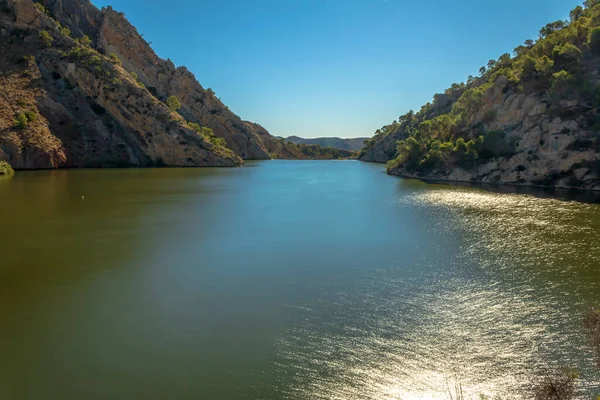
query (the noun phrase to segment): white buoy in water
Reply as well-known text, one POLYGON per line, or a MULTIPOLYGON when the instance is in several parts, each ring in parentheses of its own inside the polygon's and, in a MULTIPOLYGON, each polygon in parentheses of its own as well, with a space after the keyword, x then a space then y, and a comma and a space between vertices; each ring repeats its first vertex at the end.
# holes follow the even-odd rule
POLYGON ((83 196, 81 196, 82 200, 84 200, 86 198, 83 196))

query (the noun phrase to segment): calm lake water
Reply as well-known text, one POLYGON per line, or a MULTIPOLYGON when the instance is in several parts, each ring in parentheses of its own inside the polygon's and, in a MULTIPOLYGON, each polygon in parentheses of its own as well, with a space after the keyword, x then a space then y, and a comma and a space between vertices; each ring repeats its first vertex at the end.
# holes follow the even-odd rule
MULTIPOLYGON (((23 172, 0 184, 0 400, 135 399, 294 399, 444 399, 447 383, 461 382, 466 394, 516 394, 540 368, 566 364, 578 367, 587 381, 598 383, 599 377, 581 325, 583 309, 600 299, 600 206, 517 194, 498 194, 477 189, 428 184, 387 176, 382 166, 350 161, 267 161, 235 169, 86 170, 23 172)), ((582 389, 585 394, 600 393, 597 385, 582 389)))

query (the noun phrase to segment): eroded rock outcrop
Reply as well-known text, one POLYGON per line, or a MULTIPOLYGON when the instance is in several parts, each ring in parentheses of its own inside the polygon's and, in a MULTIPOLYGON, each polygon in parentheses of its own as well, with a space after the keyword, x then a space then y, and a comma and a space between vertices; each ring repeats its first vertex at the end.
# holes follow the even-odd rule
MULTIPOLYGON (((0 99, 0 159, 6 160, 16 169, 104 166, 233 166, 241 164, 241 159, 227 148, 214 145, 189 127, 185 118, 171 110, 137 82, 123 67, 117 59, 108 57, 96 51, 84 40, 74 40, 65 25, 50 16, 43 7, 28 0, 1 0, 0 5, 0 86, 4 90, 0 99)), ((85 29, 93 29, 95 21, 77 18, 85 29)), ((73 17, 66 7, 61 13, 73 17)))
POLYGON ((41 2, 67 27, 79 36, 86 35, 91 38, 93 47, 103 54, 114 54, 120 59, 125 70, 136 74, 138 78, 157 99, 163 102, 171 95, 177 97, 182 106, 178 111, 186 120, 211 128, 216 136, 225 139, 229 148, 244 159, 270 159, 269 146, 275 146, 276 139, 268 134, 259 138, 252 129, 217 98, 213 91, 202 86, 191 72, 184 67, 177 67, 169 60, 159 58, 149 44, 128 21, 123 14, 109 7, 99 10, 86 0, 45 0, 41 2))
POLYGON ((589 124, 598 113, 595 108, 584 102, 572 100, 557 101, 547 93, 518 93, 510 86, 505 76, 500 76, 486 94, 485 104, 473 114, 469 124, 488 135, 497 134, 498 138, 486 149, 483 143, 478 157, 470 161, 460 154, 454 154, 444 163, 438 163, 429 170, 412 172, 403 165, 392 166, 389 171, 392 175, 452 181, 548 186, 600 190, 600 133, 589 124), (489 154, 483 154, 488 149, 489 154))
POLYGON ((435 95, 432 103, 425 104, 418 112, 410 112, 377 131, 358 158, 364 161, 388 162, 388 173, 402 176, 436 180, 544 186, 600 190, 600 6, 599 2, 586 2, 585 8, 574 9, 570 21, 549 24, 541 30, 537 41, 529 41, 515 49, 514 55, 504 54, 481 69, 479 78, 470 77, 466 83, 452 85, 444 94, 435 95))
POLYGON ((211 165, 240 165, 240 159, 308 158, 297 149, 275 138, 259 125, 242 120, 218 99, 212 90, 203 88, 191 72, 157 56, 150 46, 124 16, 110 7, 100 10, 87 0, 44 0, 37 4, 29 0, 0 0, 0 87, 4 88, 0 101, 0 159, 7 160, 17 169, 99 166, 141 166, 164 165, 194 166, 211 165), (215 136, 225 140, 227 149, 210 141, 188 127, 189 123, 211 129, 215 136), (175 114, 164 105, 169 96, 175 96, 182 105, 175 114), (21 115, 29 116, 22 123, 15 121, 21 115))

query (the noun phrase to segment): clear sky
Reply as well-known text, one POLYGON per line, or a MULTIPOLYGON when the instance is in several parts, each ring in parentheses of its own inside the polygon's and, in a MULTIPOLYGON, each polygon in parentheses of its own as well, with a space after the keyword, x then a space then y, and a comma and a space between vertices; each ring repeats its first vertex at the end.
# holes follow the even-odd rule
POLYGON ((332 136, 348 137, 371 136, 376 129, 392 121, 411 109, 417 110, 437 93, 477 72, 487 61, 513 49, 528 39, 535 39, 540 28, 548 22, 567 18, 569 11, 584 0, 167 0, 92 0, 98 6, 112 5, 116 10, 125 12, 127 17, 153 46, 158 55, 192 71, 203 86, 212 88, 228 107, 244 119, 260 123, 274 135, 283 136, 296 135, 305 137, 332 136))

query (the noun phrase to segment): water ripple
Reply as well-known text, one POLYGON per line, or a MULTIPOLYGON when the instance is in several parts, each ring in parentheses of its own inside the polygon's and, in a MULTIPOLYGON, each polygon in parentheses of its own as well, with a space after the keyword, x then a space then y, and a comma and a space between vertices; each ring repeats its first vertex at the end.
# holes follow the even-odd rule
POLYGON ((397 270, 385 267, 377 271, 365 269, 356 290, 341 290, 317 307, 302 306, 302 317, 278 344, 280 373, 285 377, 280 388, 289 399, 424 399, 445 398, 448 387, 460 381, 468 397, 475 398, 480 394, 516 397, 527 384, 530 375, 544 367, 566 361, 589 361, 590 355, 586 350, 576 323, 577 316, 565 318, 577 311, 565 298, 577 291, 599 295, 595 282, 586 287, 574 287, 573 275, 598 272, 600 248, 597 206, 519 195, 496 194, 463 189, 439 189, 419 192, 401 197, 397 205, 421 216, 429 226, 429 235, 446 235, 454 238, 459 251, 451 251, 443 246, 437 250, 448 255, 442 259, 426 257, 410 271, 412 275, 399 278, 397 270))

